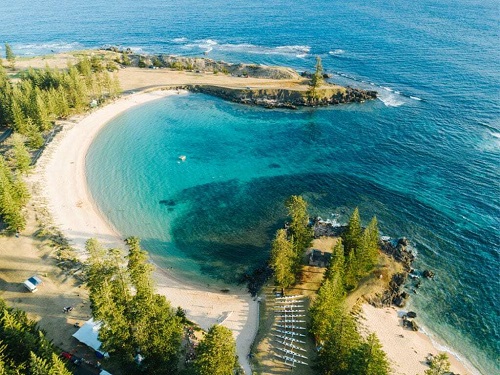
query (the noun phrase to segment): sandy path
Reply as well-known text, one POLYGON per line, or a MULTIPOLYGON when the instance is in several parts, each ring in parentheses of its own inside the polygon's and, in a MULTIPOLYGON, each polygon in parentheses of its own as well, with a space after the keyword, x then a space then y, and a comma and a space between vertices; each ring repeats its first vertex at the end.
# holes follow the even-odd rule
MULTIPOLYGON (((84 246, 87 239, 96 238, 104 245, 110 247, 123 247, 123 239, 109 224, 103 217, 94 204, 86 187, 85 166, 86 152, 99 131, 104 125, 121 112, 138 105, 176 93, 172 91, 156 91, 130 95, 95 111, 74 124, 65 127, 44 153, 38 164, 36 173, 43 187, 43 194, 47 200, 48 206, 55 223, 77 250, 81 257, 85 257, 84 246)), ((258 326, 258 306, 244 290, 240 290, 236 293, 226 294, 181 281, 159 268, 154 274, 159 293, 163 294, 171 301, 173 306, 180 306, 186 310, 188 318, 194 321, 205 329, 218 322, 221 316, 230 315, 222 324, 232 330, 236 339, 238 354, 242 366, 247 374, 251 373, 247 357, 258 326)))
MULTIPOLYGON (((376 333, 391 363, 394 375, 419 375, 423 374, 425 370, 429 368, 425 363, 425 359, 429 353, 435 355, 440 352, 433 344, 430 337, 421 332, 414 332, 403 327, 396 308, 376 308, 366 303, 363 307, 363 314, 365 319, 361 323, 371 332, 376 333)), ((451 371, 464 375, 479 375, 478 372, 461 362, 456 357, 449 353, 447 353, 450 359, 451 365, 451 371)))

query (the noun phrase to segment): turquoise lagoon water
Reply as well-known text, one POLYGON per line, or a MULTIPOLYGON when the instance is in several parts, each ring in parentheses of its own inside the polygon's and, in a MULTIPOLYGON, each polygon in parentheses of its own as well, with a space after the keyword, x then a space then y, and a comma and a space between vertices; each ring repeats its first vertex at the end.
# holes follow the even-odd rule
POLYGON ((232 280, 267 258, 271 235, 284 219, 283 201, 289 194, 303 194, 310 201, 312 213, 327 218, 338 212, 342 220, 356 206, 360 206, 365 219, 376 213, 385 235, 410 237, 418 253, 416 267, 436 270, 436 280, 424 283, 421 293, 411 299, 427 329, 439 335, 447 345, 472 361, 485 375, 500 373, 498 357, 500 351, 499 314, 500 143, 499 12, 498 1, 456 0, 401 2, 376 0, 363 2, 272 0, 268 2, 187 0, 168 2, 159 0, 75 1, 18 1, 2 4, 0 40, 10 42, 17 54, 26 56, 116 43, 140 51, 196 55, 236 62, 288 65, 299 70, 313 68, 316 54, 322 57, 325 70, 334 74, 333 82, 379 90, 380 100, 366 104, 294 111, 270 111, 236 105, 201 95, 173 96, 126 112, 106 127, 87 155, 89 186, 101 209, 124 235, 137 235, 159 263, 191 278, 232 280), (188 156, 185 163, 177 162, 180 154, 188 156))

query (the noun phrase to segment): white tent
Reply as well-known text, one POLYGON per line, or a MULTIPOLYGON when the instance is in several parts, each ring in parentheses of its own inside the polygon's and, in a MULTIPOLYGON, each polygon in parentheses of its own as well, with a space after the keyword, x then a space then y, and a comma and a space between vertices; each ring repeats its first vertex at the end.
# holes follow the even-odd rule
POLYGON ((102 371, 98 374, 101 375, 112 375, 112 374, 104 370, 100 370, 102 371))
POLYGON ((101 326, 101 322, 94 322, 92 318, 86 322, 73 336, 79 341, 94 349, 96 351, 102 354, 107 357, 107 353, 104 353, 100 351, 101 342, 99 341, 98 336, 99 330, 101 326))

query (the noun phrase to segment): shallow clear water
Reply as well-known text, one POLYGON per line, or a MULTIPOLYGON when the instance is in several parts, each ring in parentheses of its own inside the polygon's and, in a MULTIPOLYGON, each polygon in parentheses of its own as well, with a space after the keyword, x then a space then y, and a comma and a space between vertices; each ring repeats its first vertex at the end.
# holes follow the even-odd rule
POLYGON ((375 0, 367 4, 320 0, 314 2, 271 0, 265 7, 260 2, 187 0, 167 3, 159 0, 102 2, 97 0, 56 2, 19 0, 2 5, 0 39, 10 42, 16 53, 27 55, 117 43, 138 50, 194 55, 204 54, 215 59, 289 65, 299 69, 313 69, 315 55, 321 56, 326 70, 334 74, 333 81, 379 90, 381 100, 361 105, 291 112, 244 107, 201 95, 175 96, 131 110, 106 127, 87 157, 90 186, 102 210, 124 234, 138 234, 159 263, 198 278, 215 277, 231 280, 267 257, 269 240, 284 216, 282 202, 289 194, 304 194, 311 203, 311 211, 327 218, 332 212, 347 213, 358 204, 365 219, 376 213, 385 234, 409 236, 419 253, 416 267, 437 270, 437 280, 425 283, 412 301, 426 327, 442 336, 447 344, 471 360, 485 374, 499 373, 498 355, 500 347, 498 292, 500 206, 499 35, 499 14, 497 1, 423 1, 406 3, 375 0), (185 163, 177 163, 179 154, 188 155, 185 163))

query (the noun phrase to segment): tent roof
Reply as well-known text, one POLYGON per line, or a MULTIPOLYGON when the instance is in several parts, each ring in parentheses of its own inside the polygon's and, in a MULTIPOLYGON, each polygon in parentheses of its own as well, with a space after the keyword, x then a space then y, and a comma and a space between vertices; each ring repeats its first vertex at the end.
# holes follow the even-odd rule
POLYGON ((73 335, 76 339, 97 351, 103 353, 98 349, 100 349, 101 343, 98 338, 98 335, 101 324, 100 322, 94 322, 93 319, 90 319, 73 335))

